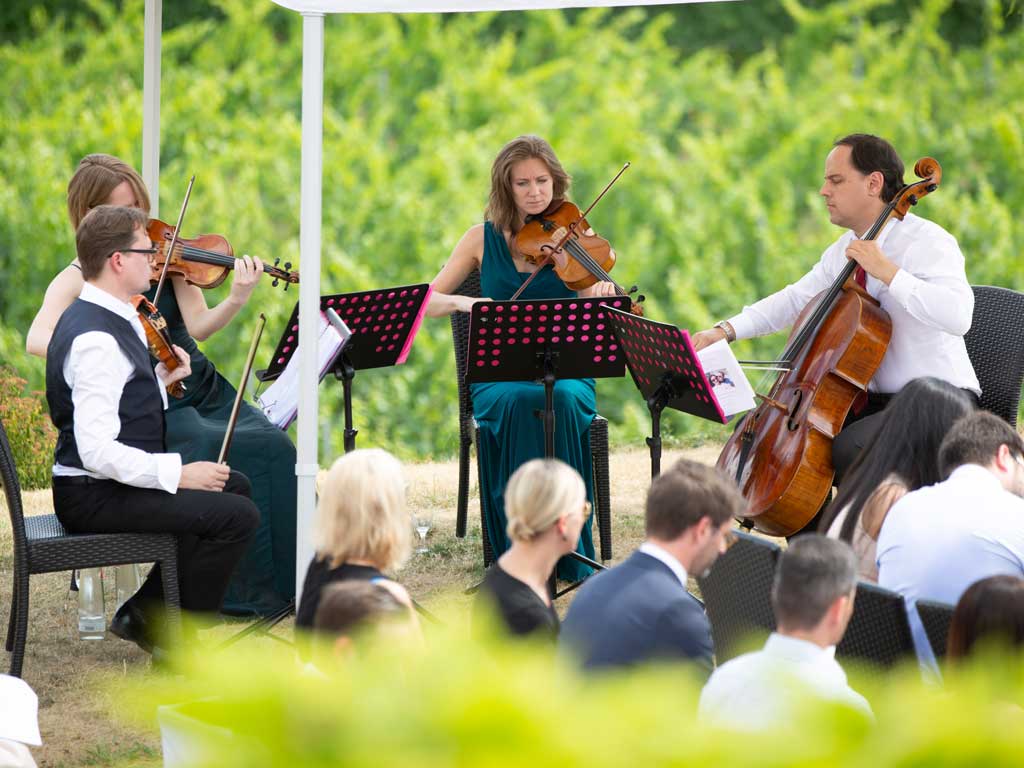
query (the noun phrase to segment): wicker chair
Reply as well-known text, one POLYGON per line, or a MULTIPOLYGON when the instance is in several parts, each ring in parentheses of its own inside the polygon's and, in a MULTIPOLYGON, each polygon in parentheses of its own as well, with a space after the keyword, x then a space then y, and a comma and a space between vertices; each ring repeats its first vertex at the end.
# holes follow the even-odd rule
POLYGON ((965 336, 967 351, 982 388, 980 407, 996 414, 1016 428, 1024 368, 1024 294, 1006 288, 987 286, 974 286, 975 303, 971 328, 965 336))
MULTIPOLYGON (((465 380, 469 324, 469 314, 458 312, 451 315, 451 321, 459 397, 459 431, 460 435, 458 499, 456 533, 460 538, 466 535, 468 508, 471 446, 478 437, 478 429, 473 416, 470 389, 465 380)), ((595 501, 595 515, 598 526, 602 561, 612 559, 610 492, 608 448, 608 423, 602 416, 595 416, 590 427, 590 435, 595 501)), ((477 297, 481 295, 479 271, 474 270, 456 290, 456 294, 477 297)), ((494 560, 494 554, 483 524, 487 512, 485 498, 481 495, 481 514, 483 555, 485 568, 494 560)), ((478 464, 478 483, 480 478, 478 464)))
POLYGON ((944 658, 946 651, 949 631, 954 611, 954 606, 942 602, 918 599, 916 603, 916 608, 936 659, 944 658))
POLYGON ((837 647, 837 658, 867 663, 877 669, 888 669, 898 662, 914 657, 914 648, 903 597, 899 594, 870 583, 860 582, 857 589, 853 615, 842 640, 837 647))
POLYGON ((737 532, 738 540, 715 562, 707 576, 698 579, 712 631, 716 662, 720 664, 748 649, 752 640, 762 639, 776 628, 770 595, 780 548, 774 543, 755 535, 737 532))
POLYGON ((29 605, 29 581, 30 575, 124 564, 156 562, 160 564, 168 624, 173 640, 180 634, 180 617, 177 566, 177 539, 172 534, 67 534, 54 514, 24 517, 20 487, 10 445, 4 428, 0 422, 0 482, 3 486, 12 527, 14 555, 12 601, 6 647, 11 654, 10 675, 21 676, 27 633, 29 605))

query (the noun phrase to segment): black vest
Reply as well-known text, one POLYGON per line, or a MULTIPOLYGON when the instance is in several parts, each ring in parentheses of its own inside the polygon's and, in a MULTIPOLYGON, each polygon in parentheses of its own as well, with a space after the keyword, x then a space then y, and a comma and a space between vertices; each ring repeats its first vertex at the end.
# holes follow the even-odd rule
POLYGON ((46 368, 46 392, 51 418, 58 431, 55 459, 59 465, 84 469, 74 437, 74 407, 71 390, 63 375, 64 364, 76 337, 90 331, 101 331, 114 337, 122 351, 134 366, 134 373, 122 391, 118 409, 121 428, 116 440, 124 444, 151 453, 165 453, 163 403, 158 388, 158 381, 151 366, 148 349, 127 320, 96 304, 78 299, 62 314, 55 328, 47 349, 46 368))

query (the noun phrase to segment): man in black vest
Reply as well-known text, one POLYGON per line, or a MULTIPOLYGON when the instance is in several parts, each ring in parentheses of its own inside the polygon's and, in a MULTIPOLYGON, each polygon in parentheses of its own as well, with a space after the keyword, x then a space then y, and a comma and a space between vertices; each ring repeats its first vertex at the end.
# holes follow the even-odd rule
MULTIPOLYGON (((203 614, 217 614, 231 574, 244 552, 259 520, 258 510, 249 498, 250 484, 244 476, 212 461, 182 464, 180 455, 164 452, 164 410, 167 404, 166 387, 191 373, 187 353, 175 346, 181 364, 171 372, 162 363, 152 368, 142 326, 129 298, 149 288, 150 260, 156 251, 146 231, 147 217, 139 209, 102 205, 90 211, 76 231, 77 252, 85 283, 80 296, 61 316, 48 346, 46 375, 47 401, 58 435, 53 472, 53 499, 56 514, 66 529, 75 533, 137 532, 177 534, 179 543, 178 561, 182 609, 203 614)), ((162 607, 163 592, 157 565, 138 592, 120 608, 111 625, 111 632, 151 652, 156 640, 154 612, 162 607)))

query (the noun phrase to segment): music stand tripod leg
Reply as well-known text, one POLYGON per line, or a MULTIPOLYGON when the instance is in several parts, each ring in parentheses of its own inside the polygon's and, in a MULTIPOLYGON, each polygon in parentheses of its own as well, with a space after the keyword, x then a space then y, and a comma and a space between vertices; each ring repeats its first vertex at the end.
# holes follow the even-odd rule
POLYGON ((252 624, 221 643, 217 649, 223 650, 233 645, 239 641, 251 635, 258 635, 267 636, 286 644, 291 644, 287 640, 271 635, 270 630, 279 623, 290 616, 295 614, 296 608, 296 603, 294 597, 288 604, 272 614, 260 618, 252 624))
POLYGON ((671 372, 666 372, 661 383, 655 391, 646 401, 651 415, 652 425, 652 432, 650 437, 646 438, 646 442, 650 449, 652 482, 660 473, 660 466, 662 450, 662 444, 660 430, 660 421, 662 412, 668 403, 674 390, 671 379, 671 372))
POLYGON ((358 432, 353 426, 352 401, 352 383, 355 373, 355 369, 348 356, 347 349, 342 355, 334 371, 336 379, 341 379, 343 387, 344 415, 345 426, 344 431, 344 450, 347 454, 355 449, 355 438, 358 432))

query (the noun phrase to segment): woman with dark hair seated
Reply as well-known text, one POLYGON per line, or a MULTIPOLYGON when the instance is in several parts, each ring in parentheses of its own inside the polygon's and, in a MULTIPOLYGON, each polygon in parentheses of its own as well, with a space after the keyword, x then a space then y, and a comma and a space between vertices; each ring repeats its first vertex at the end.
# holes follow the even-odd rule
POLYGON ((954 422, 974 409, 974 401, 968 392, 936 378, 926 377, 912 380, 888 404, 880 427, 864 447, 846 475, 837 497, 825 511, 818 530, 850 543, 858 557, 860 579, 877 583, 876 543, 883 522, 890 508, 907 493, 941 481, 938 459, 939 445, 954 422))
POLYGON ((1003 647, 1020 648, 1024 643, 1024 579, 1009 575, 997 575, 977 581, 966 590, 958 602, 951 622, 947 644, 947 658, 954 662, 970 656, 978 644, 1001 643, 1003 647))

